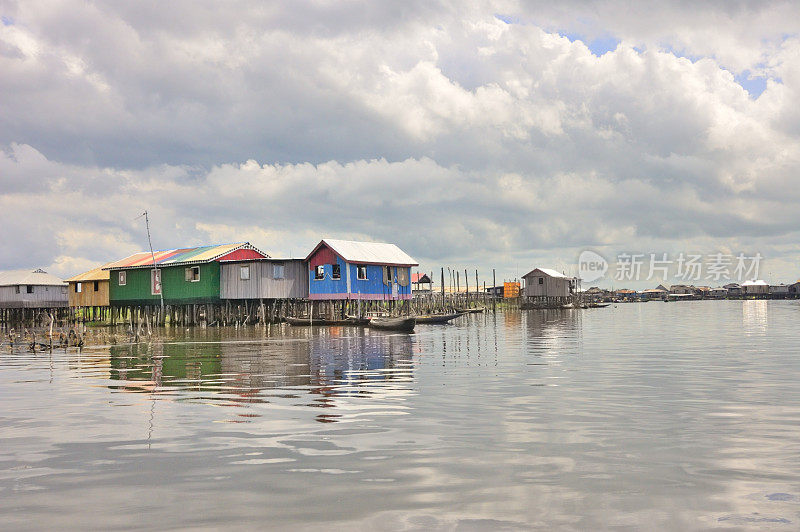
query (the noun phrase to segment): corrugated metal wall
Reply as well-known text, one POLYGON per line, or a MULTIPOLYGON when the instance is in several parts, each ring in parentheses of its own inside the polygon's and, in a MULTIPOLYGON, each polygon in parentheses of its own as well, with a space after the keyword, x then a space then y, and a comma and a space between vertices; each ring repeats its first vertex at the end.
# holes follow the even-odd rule
POLYGON ((220 298, 225 299, 304 299, 308 297, 308 274, 304 260, 295 259, 282 261, 252 261, 221 264, 220 298), (274 279, 274 268, 276 264, 284 265, 284 279, 274 279), (243 266, 249 267, 249 280, 241 280, 241 271, 243 266))
POLYGON ((33 293, 27 293, 27 285, 21 285, 17 294, 15 286, 6 286, 0 287, 0 307, 5 308, 51 308, 66 307, 68 301, 67 286, 54 286, 32 285, 33 293))

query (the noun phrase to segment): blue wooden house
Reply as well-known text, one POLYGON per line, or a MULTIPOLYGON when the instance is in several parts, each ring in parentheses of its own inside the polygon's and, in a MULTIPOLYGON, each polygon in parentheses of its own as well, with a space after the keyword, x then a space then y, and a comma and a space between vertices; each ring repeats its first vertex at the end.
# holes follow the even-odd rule
POLYGON ((386 301, 411 299, 411 266, 418 266, 417 262, 394 244, 323 239, 307 257, 309 281, 309 300, 377 300, 386 301))

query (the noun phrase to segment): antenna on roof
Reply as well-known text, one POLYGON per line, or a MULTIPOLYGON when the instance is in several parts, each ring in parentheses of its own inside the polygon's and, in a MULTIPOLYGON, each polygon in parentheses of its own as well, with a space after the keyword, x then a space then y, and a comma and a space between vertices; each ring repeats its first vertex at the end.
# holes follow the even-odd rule
POLYGON ((151 236, 149 226, 149 218, 146 209, 138 218, 145 217, 148 242, 151 253, 153 267, 153 271, 156 271, 155 279, 159 285, 160 305, 163 313, 164 306, 163 293, 163 284, 160 276, 160 272, 156 265, 154 253, 151 240, 151 236))

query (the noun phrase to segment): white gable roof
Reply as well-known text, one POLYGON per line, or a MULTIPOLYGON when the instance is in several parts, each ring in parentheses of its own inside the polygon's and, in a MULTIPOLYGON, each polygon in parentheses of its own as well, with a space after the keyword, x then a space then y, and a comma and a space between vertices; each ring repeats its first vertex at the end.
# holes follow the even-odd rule
POLYGON ((0 272, 0 286, 27 285, 52 286, 63 286, 67 285, 64 281, 40 269, 34 270, 17 270, 0 272))
POLYGON ((567 276, 555 270, 550 269, 546 268, 536 268, 523 277, 527 277, 537 272, 542 273, 550 277, 561 278, 568 278, 567 276))
POLYGON ((743 282, 741 286, 767 286, 766 282, 762 280, 750 280, 743 282))
POLYGON ((407 254, 394 244, 386 243, 364 242, 330 239, 323 239, 314 249, 307 259, 317 251, 322 244, 326 245, 347 262, 377 264, 383 264, 403 266, 417 266, 418 262, 407 254))

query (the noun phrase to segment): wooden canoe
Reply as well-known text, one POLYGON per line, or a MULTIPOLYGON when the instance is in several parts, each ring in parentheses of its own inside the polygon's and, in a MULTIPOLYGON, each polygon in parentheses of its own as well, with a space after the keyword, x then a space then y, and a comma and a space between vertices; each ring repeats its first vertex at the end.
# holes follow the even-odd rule
POLYGON ((336 320, 317 318, 313 319, 313 321, 307 317, 287 317, 286 322, 293 326, 351 326, 366 325, 368 321, 364 319, 352 318, 340 319, 336 320))
POLYGON ((474 308, 456 309, 459 313, 463 314, 472 313, 482 313, 486 311, 486 307, 482 307, 480 308, 474 308))
POLYGON ((415 317, 398 317, 394 318, 390 317, 376 317, 369 320, 369 327, 371 328, 384 330, 413 331, 416 323, 415 317))
POLYGON ((415 316, 416 324, 444 324, 460 316, 460 313, 449 313, 447 314, 442 314, 420 315, 415 316))

